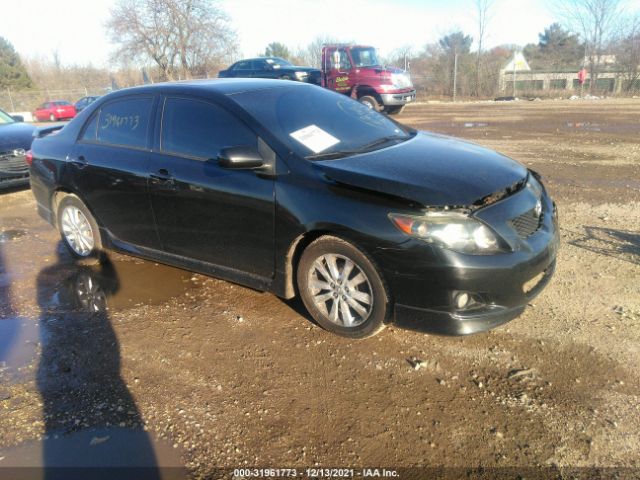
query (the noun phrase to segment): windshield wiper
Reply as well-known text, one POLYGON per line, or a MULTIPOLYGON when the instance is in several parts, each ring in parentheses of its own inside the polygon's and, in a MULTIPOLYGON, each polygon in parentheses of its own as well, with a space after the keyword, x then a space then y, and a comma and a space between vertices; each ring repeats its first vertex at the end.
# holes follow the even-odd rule
POLYGON ((340 150, 322 153, 311 154, 305 157, 305 159, 312 160, 329 159, 342 158, 350 155, 354 155, 371 151, 374 148, 392 141, 403 141, 413 137, 410 133, 409 135, 396 135, 381 137, 356 149, 350 150, 340 150))

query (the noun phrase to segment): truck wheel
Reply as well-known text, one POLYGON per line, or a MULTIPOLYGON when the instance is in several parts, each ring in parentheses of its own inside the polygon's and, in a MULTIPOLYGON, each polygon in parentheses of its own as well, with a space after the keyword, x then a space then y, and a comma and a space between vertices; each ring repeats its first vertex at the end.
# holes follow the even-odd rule
POLYGON ((403 111, 405 107, 404 105, 400 106, 393 106, 385 107, 385 112, 390 115, 398 115, 403 112, 403 111))
POLYGON ((362 96, 358 99, 361 103, 372 109, 376 111, 380 111, 380 106, 378 102, 375 98, 375 97, 367 95, 362 96))

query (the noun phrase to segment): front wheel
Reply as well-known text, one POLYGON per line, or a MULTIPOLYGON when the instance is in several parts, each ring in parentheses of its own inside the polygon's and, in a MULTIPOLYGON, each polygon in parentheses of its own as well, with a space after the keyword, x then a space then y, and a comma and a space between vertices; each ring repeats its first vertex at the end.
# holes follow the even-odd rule
POLYGON ((352 338, 363 338, 375 335, 383 329, 391 314, 392 307, 388 290, 381 275, 371 259, 364 253, 353 245, 337 237, 323 236, 311 243, 302 254, 297 271, 297 281, 299 292, 307 310, 320 326, 327 330, 342 336, 352 338))
POLYGON ((380 111, 380 106, 378 102, 375 97, 368 95, 364 95, 358 99, 361 103, 369 108, 374 110, 376 111, 380 111))
POLYGON ((93 216, 79 198, 73 195, 67 195, 61 200, 57 210, 58 228, 64 243, 74 257, 81 258, 93 258, 98 257, 102 247, 100 232, 96 222, 93 216))
POLYGON ((50 114, 49 119, 52 122, 56 121, 56 116, 55 118, 54 114, 50 114))

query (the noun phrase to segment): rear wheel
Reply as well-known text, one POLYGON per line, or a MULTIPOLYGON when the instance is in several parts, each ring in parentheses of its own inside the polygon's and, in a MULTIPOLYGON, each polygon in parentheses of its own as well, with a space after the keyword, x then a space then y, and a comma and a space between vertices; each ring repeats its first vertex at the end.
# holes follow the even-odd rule
POLYGON ((391 106, 385 107, 385 112, 389 114, 390 115, 397 115, 401 113, 404 109, 405 105, 400 105, 402 106, 391 106))
POLYGON ((375 97, 369 95, 365 95, 361 97, 360 96, 359 100, 361 103, 372 109, 376 111, 380 111, 380 106, 378 102, 375 97))
POLYGON ((302 254, 297 271, 297 282, 301 297, 308 311, 321 327, 336 334, 351 338, 363 338, 375 335, 384 328, 385 322, 390 318, 391 308, 390 296, 381 275, 371 259, 364 253, 353 245, 337 237, 323 236, 311 243, 302 254))
POLYGON ((73 195, 67 195, 61 200, 57 210, 58 227, 63 241, 73 256, 80 258, 93 258, 98 257, 102 247, 101 239, 99 229, 93 216, 79 198, 73 195))

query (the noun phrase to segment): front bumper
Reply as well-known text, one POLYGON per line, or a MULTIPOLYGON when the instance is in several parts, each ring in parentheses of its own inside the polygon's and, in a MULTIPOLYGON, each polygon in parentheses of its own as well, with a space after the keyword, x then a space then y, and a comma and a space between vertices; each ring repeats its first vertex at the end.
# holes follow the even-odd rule
POLYGON ((541 292, 551 279, 555 270, 555 260, 544 270, 542 278, 530 292, 524 293, 524 303, 509 307, 497 305, 489 305, 481 309, 464 312, 454 312, 419 308, 396 304, 395 311, 395 325, 405 329, 434 334, 459 336, 482 332, 492 329, 510 321, 521 315, 525 310, 526 302, 530 301, 541 292))
POLYGON ((493 255, 467 255, 427 244, 417 239, 411 239, 398 246, 379 250, 376 256, 384 272, 395 300, 395 324, 401 327, 424 332, 449 335, 464 335, 488 330, 519 316, 530 301, 540 293, 549 282, 554 272, 559 240, 555 205, 545 192, 542 197, 543 212, 537 231, 524 238, 509 224, 510 220, 529 210, 536 199, 525 189, 478 211, 474 215, 489 225, 512 247, 510 252, 493 255), (456 296, 465 292, 474 300, 460 309, 456 304, 456 296))
POLYGON ((410 91, 401 93, 390 93, 380 94, 382 102, 385 106, 400 106, 405 105, 408 103, 415 102, 416 96, 416 89, 410 91))

